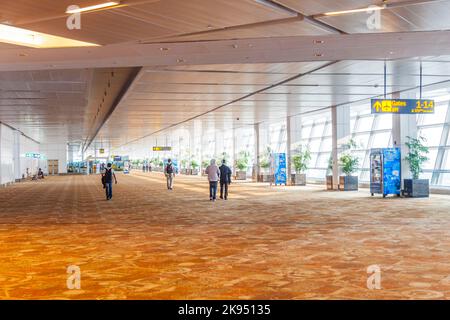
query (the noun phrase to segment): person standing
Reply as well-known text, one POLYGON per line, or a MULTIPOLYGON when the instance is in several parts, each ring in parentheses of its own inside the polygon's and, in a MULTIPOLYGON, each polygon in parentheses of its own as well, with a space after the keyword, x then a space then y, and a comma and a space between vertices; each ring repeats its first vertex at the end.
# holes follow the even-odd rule
POLYGON ((167 184, 167 189, 169 190, 173 190, 173 180, 175 173, 173 164, 171 160, 172 159, 168 159, 167 163, 164 169, 164 172, 166 176, 167 184))
POLYGON ((227 160, 223 159, 222 164, 219 168, 220 172, 220 198, 226 200, 227 200, 228 196, 228 187, 230 183, 231 185, 231 178, 232 172, 230 168, 226 165, 226 161, 227 160))
POLYGON ((117 179, 115 175, 114 171, 112 168, 112 164, 108 163, 106 168, 105 169, 102 173, 102 182, 104 183, 106 194, 106 199, 109 200, 112 198, 112 180, 114 177, 115 183, 116 185, 117 183, 117 179))
POLYGON ((209 187, 210 193, 210 201, 215 201, 216 199, 218 182, 220 178, 220 171, 217 165, 216 164, 216 160, 212 159, 209 166, 206 168, 205 172, 208 176, 209 183, 210 189, 209 187))

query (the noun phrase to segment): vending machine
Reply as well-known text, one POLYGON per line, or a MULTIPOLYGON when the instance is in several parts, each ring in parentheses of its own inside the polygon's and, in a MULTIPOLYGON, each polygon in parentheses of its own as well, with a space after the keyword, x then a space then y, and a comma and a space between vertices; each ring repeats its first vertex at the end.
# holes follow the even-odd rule
POLYGON ((381 194, 385 197, 390 194, 400 196, 401 192, 401 152, 399 148, 384 148, 382 149, 372 149, 370 155, 370 191, 372 196, 375 194, 381 194))

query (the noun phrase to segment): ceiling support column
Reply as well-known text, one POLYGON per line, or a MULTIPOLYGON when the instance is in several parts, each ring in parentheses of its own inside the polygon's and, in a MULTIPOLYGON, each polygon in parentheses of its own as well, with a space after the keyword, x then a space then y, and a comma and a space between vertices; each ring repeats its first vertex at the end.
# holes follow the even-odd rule
POLYGON ((260 159, 261 155, 260 148, 260 123, 256 123, 255 125, 254 123, 254 127, 255 147, 255 169, 256 181, 259 181, 260 171, 260 159))
MULTIPOLYGON (((402 187, 403 185, 403 179, 411 178, 411 175, 408 162, 404 159, 409 151, 409 150, 405 143, 409 141, 408 136, 412 138, 417 138, 417 124, 416 115, 398 114, 392 114, 392 146, 397 147, 401 149, 402 162, 401 163, 401 173, 402 187)), ((394 92, 392 95, 392 99, 400 99, 400 92, 394 92)), ((406 96, 401 97, 405 99, 408 98, 415 98, 415 95, 413 91, 413 96, 408 97, 406 96)))
POLYGON ((287 116, 286 121, 286 151, 287 171, 287 177, 286 177, 288 186, 289 185, 291 185, 292 179, 291 181, 292 169, 292 120, 293 120, 291 116, 287 116))
POLYGON ((339 167, 339 158, 342 151, 342 145, 348 142, 351 136, 350 133, 350 106, 333 106, 331 110, 332 114, 332 153, 333 175, 333 189, 338 189, 340 172, 339 167))

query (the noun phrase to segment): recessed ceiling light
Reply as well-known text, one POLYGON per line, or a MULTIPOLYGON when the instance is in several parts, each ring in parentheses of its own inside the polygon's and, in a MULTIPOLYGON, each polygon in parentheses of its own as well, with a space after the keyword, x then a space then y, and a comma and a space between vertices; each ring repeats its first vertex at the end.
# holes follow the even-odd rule
POLYGON ((110 1, 112 2, 108 2, 90 6, 82 8, 73 9, 69 10, 66 11, 67 14, 72 14, 79 13, 101 9, 116 7, 116 6, 120 5, 120 1, 110 1))
POLYGON ((232 47, 234 48, 238 48, 238 45, 237 44, 233 44, 232 47))
POLYGON ((160 50, 163 51, 169 51, 169 48, 165 47, 161 47, 160 50))
POLYGON ((334 16, 347 14, 363 12, 368 12, 381 10, 386 9, 386 5, 381 5, 383 6, 372 6, 364 8, 355 9, 339 11, 325 13, 322 15, 329 16, 334 16))
POLYGON ((314 44, 322 44, 325 42, 322 40, 314 40, 314 44))
POLYGON ((0 24, 0 42, 8 43, 17 45, 30 47, 37 48, 51 48, 74 47, 97 46, 97 44, 74 40, 67 38, 41 33, 25 29, 15 27, 7 25, 0 24))
POLYGON ((324 55, 321 53, 315 53, 315 56, 317 57, 321 57, 324 55))

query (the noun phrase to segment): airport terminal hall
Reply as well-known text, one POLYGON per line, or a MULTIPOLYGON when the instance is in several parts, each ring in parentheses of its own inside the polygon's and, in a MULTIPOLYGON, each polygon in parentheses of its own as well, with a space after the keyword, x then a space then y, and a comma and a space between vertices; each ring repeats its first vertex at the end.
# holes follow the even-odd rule
POLYGON ((0 300, 364 300, 450 300, 450 0, 33 0, 2 0, 0 6, 0 300))

